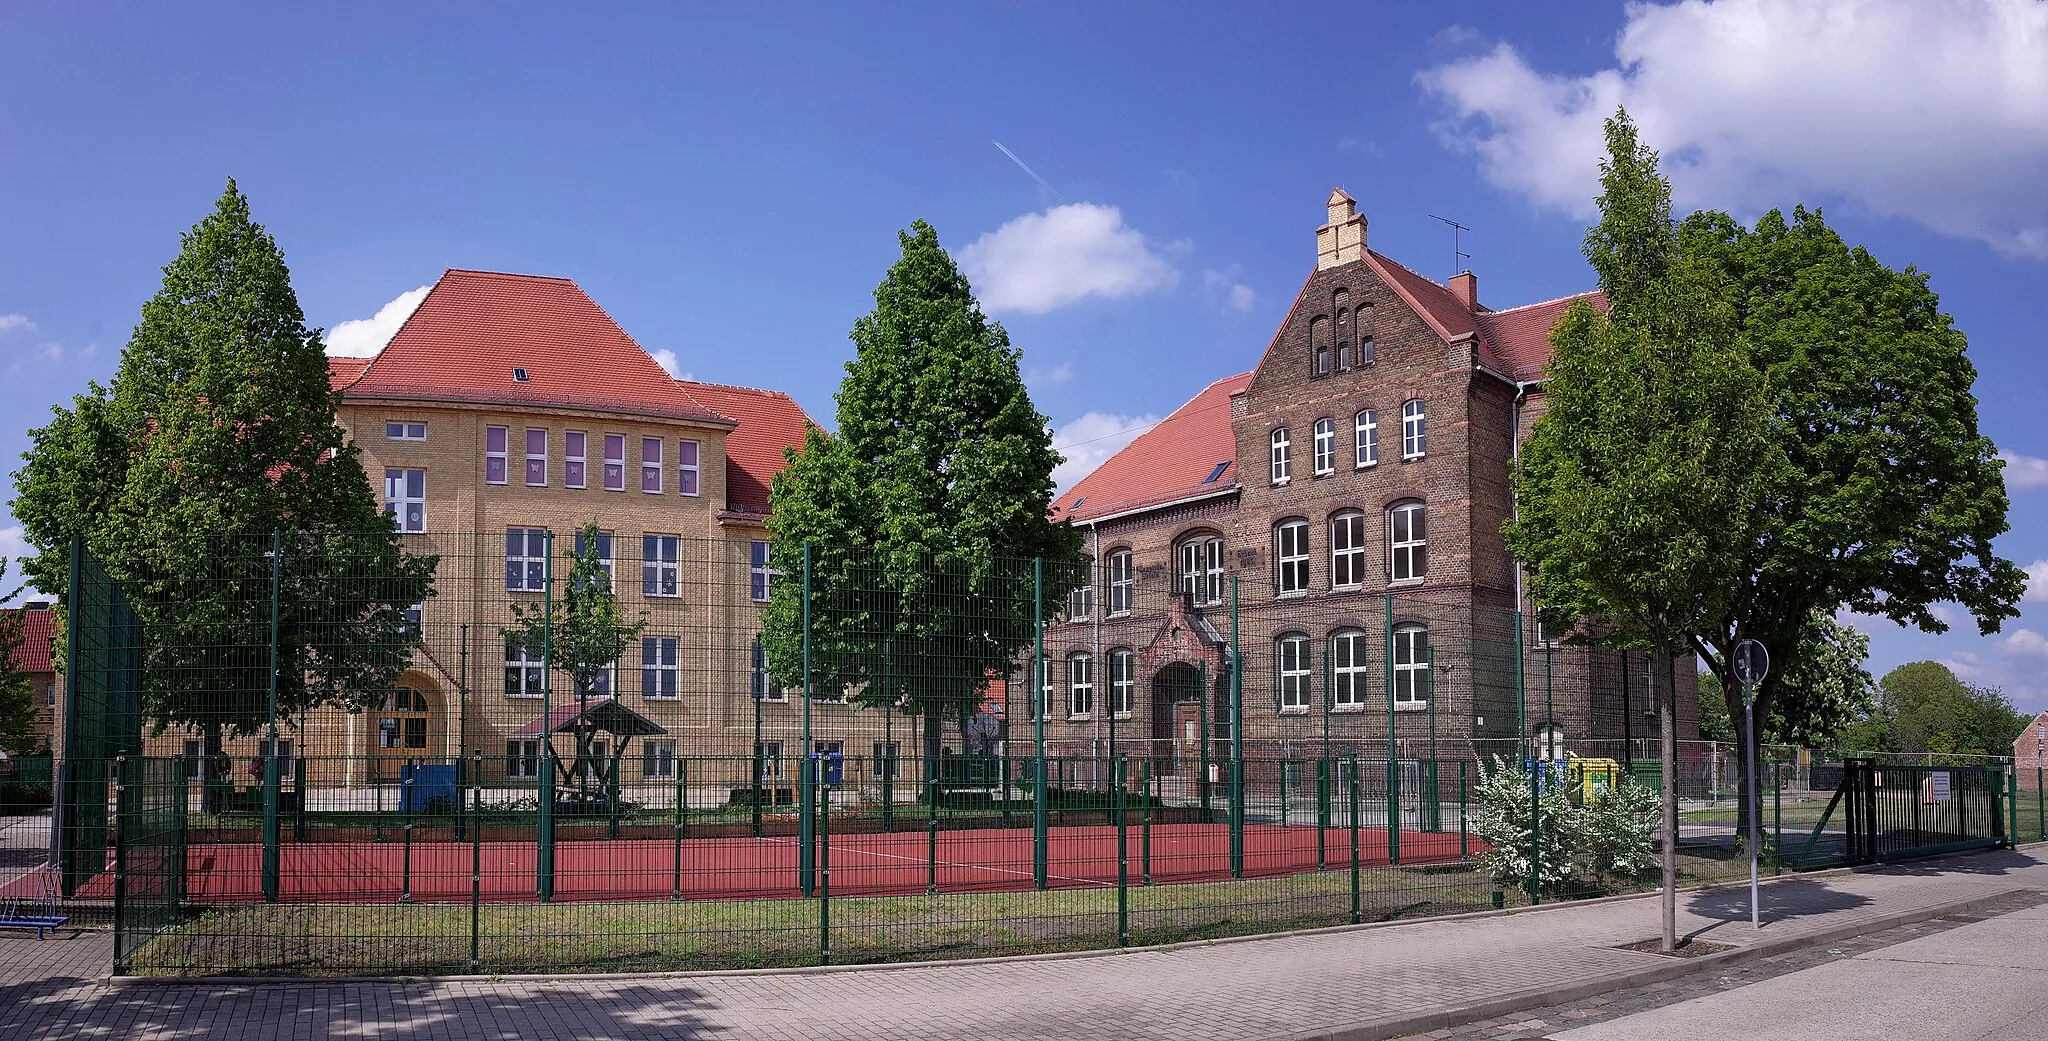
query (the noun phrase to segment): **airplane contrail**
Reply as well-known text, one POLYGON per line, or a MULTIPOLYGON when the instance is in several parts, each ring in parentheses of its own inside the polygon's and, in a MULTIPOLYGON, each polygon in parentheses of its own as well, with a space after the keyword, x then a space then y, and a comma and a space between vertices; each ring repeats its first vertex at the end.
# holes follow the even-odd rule
POLYGON ((1061 202, 1065 202, 1064 196, 1038 174, 1013 152, 999 141, 993 141, 994 145, 1007 157, 1036 182, 1036 184, 1061 202))

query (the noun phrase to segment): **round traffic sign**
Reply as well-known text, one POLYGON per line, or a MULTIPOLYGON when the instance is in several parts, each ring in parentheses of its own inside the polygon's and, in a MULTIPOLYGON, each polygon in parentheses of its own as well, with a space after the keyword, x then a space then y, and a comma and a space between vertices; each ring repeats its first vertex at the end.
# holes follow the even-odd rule
POLYGON ((1734 671, 1739 681, 1746 685, 1753 686, 1762 682, 1769 672, 1769 654, 1761 643, 1752 639, 1744 639, 1737 644, 1734 655, 1734 671))

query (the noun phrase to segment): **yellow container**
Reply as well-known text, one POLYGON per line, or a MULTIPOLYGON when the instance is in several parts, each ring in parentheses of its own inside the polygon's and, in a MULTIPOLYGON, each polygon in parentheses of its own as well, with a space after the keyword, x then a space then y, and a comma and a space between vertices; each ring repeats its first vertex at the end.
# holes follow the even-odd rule
POLYGON ((1575 758, 1568 762, 1568 777, 1571 783, 1579 788, 1582 804, 1598 803, 1623 777, 1622 764, 1616 760, 1608 758, 1575 758))

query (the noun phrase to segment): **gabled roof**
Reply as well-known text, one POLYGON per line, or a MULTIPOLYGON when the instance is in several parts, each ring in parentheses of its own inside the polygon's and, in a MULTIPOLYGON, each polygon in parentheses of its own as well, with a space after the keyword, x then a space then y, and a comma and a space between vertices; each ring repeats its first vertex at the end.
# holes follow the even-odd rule
POLYGON ((1513 380, 1539 379, 1552 351, 1547 337, 1573 301, 1586 300, 1603 312, 1608 307, 1605 296, 1597 290, 1505 310, 1484 312, 1476 316, 1493 353, 1497 371, 1513 380))
MULTIPOLYGON (((563 278, 448 269, 383 350, 340 388, 349 397, 582 407, 712 423, 732 422, 694 397, 683 383, 674 379, 574 282, 563 278), (516 379, 514 369, 524 369, 526 380, 516 379)), ((338 382, 346 367, 330 363, 330 372, 338 382)))
POLYGON ((1054 518, 1087 521, 1148 506, 1161 505, 1198 495, 1231 489, 1236 484, 1236 445, 1231 420, 1231 398, 1248 387, 1253 373, 1247 372, 1220 379, 1115 454, 1053 502, 1054 518))
POLYGON ((568 731, 586 717, 594 729, 625 737, 666 734, 667 730, 621 703, 615 697, 591 698, 579 707, 573 695, 567 695, 567 703, 554 706, 545 722, 538 716, 509 735, 516 738, 534 738, 568 731))
POLYGON ((331 389, 338 393, 361 376, 372 360, 367 358, 329 356, 328 363, 331 389))
POLYGON ((31 610, 20 608, 1 610, 0 615, 10 624, 18 626, 19 641, 13 656, 17 670, 24 673, 49 673, 54 671, 52 656, 52 642, 56 629, 56 611, 47 608, 31 610))
POLYGON ((726 494, 728 511, 765 516, 769 511, 769 492, 773 476, 785 465, 784 449, 801 448, 812 421, 797 403, 782 392, 685 381, 684 386, 696 398, 740 425, 726 436, 727 473, 726 494))

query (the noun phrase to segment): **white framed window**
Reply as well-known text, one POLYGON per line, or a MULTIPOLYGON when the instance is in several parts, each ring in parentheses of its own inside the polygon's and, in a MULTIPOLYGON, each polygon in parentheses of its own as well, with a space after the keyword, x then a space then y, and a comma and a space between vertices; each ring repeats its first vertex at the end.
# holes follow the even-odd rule
POLYGON ((1363 585, 1365 570, 1365 535, 1363 513, 1353 510, 1336 513, 1330 520, 1331 546, 1331 583, 1333 588, 1354 588, 1363 585))
POLYGON ((1291 471, 1291 446, 1288 429, 1284 427, 1277 427, 1271 431, 1270 438, 1271 453, 1270 462, 1270 481, 1274 486, 1289 483, 1291 471))
POLYGON ((1425 504, 1411 501, 1398 504, 1391 509, 1389 518, 1390 546, 1390 577, 1393 582, 1418 581, 1427 576, 1427 549, 1425 504))
POLYGON ((680 540, 677 535, 643 535, 642 562, 642 596, 674 597, 679 595, 679 550, 680 540))
POLYGON ((615 660, 608 663, 592 663, 577 666, 572 669, 572 683, 585 684, 582 693, 592 697, 612 697, 617 685, 615 679, 619 663, 615 660))
POLYGON ((510 591, 542 591, 546 583, 546 531, 539 528, 507 528, 505 557, 506 589, 510 591))
POLYGON ((772 702, 786 702, 788 691, 771 683, 765 646, 760 635, 756 634, 752 640, 750 655, 750 696, 759 701, 772 702))
POLYGON ((1128 718, 1133 714, 1135 701, 1136 657, 1133 651, 1120 649, 1108 653, 1109 677, 1112 712, 1119 718, 1128 718))
POLYGON ((1069 717, 1084 717, 1092 714, 1094 706, 1094 662, 1091 656, 1083 653, 1069 658, 1069 717))
POLYGON ((1421 399, 1412 399, 1403 405, 1403 459, 1411 459, 1423 457, 1426 451, 1426 406, 1421 399))
POLYGON ((1336 633, 1331 640, 1332 701, 1335 708, 1363 707, 1368 687, 1369 677, 1366 659, 1366 635, 1356 629, 1336 633))
POLYGON ((1321 418, 1316 421, 1313 428, 1312 457, 1314 474, 1327 475, 1334 472, 1335 444, 1334 421, 1329 418, 1321 418))
POLYGON ((1092 619, 1094 610, 1094 589, 1091 581, 1076 588, 1069 593, 1066 614, 1068 621, 1086 621, 1092 619))
POLYGON ((770 566, 771 551, 770 542, 757 540, 750 542, 749 553, 749 566, 750 598, 753 602, 762 603, 768 602, 770 598, 770 578, 775 573, 770 566))
POLYGON ((545 667, 538 648, 529 648, 515 638, 507 638, 504 652, 505 696, 509 698, 541 698, 545 667))
POLYGON ((1290 520, 1275 526, 1276 591, 1282 595, 1305 592, 1309 587, 1309 526, 1305 520, 1290 520))
POLYGON ((397 529, 403 532, 425 532, 426 500, 425 471, 418 469, 386 469, 385 474, 385 512, 393 516, 397 529))
MULTIPOLYGON (((616 589, 613 549, 614 537, 611 532, 598 532, 595 536, 595 551, 606 577, 606 582, 610 588, 616 589)), ((587 551, 585 533, 580 530, 574 536, 575 551, 579 556, 587 551)))
POLYGON ((1302 634, 1285 634, 1276 639, 1276 648, 1279 707, 1282 712, 1306 710, 1310 704, 1311 676, 1309 638, 1302 634))
POLYGON ((641 685, 643 698, 651 699, 676 699, 679 695, 679 639, 675 637, 646 636, 641 638, 641 685))
POLYGON ((700 495, 700 459, 701 445, 699 441, 686 439, 678 441, 678 488, 680 496, 695 497, 700 495))
POLYGON ((663 460, 664 442, 661 438, 648 437, 642 439, 641 464, 641 489, 644 493, 657 494, 662 493, 664 464, 663 460))
POLYGON ((1107 558, 1109 593, 1108 611, 1111 616, 1126 613, 1132 609, 1134 590, 1133 558, 1130 550, 1118 550, 1110 553, 1107 558))
POLYGON ((1201 535, 1183 542, 1179 549, 1180 579, 1182 591, 1189 595, 1195 605, 1208 605, 1222 601, 1224 584, 1224 563, 1223 540, 1217 536, 1201 535))
POLYGON ((762 779, 780 779, 783 775, 782 741, 777 740, 768 740, 757 743, 756 755, 760 765, 762 779))
POLYGON ((655 779, 667 779, 676 777, 676 744, 674 740, 666 739, 647 739, 642 742, 642 772, 644 778, 655 779))
POLYGON ((486 431, 486 449, 485 454, 486 468, 485 479, 487 484, 503 485, 508 483, 508 458, 509 428, 501 426, 487 426, 486 431))
POLYGON ((1394 702, 1395 706, 1427 704, 1428 696, 1428 672, 1430 667, 1427 628, 1418 624, 1402 624, 1394 629, 1394 702))
POLYGON ((394 441, 425 441, 427 437, 427 424, 423 422, 394 422, 386 422, 386 439, 394 441))
POLYGON ((1376 464, 1378 446, 1376 412, 1369 409, 1358 412, 1355 417, 1355 468, 1365 468, 1376 464))
POLYGON ((1057 702, 1055 687, 1052 676, 1053 664, 1052 659, 1045 659, 1040 664, 1040 696, 1036 707, 1040 718, 1050 719, 1055 717, 1057 702))
POLYGON ((572 489, 582 489, 586 487, 587 445, 587 432, 570 430, 565 433, 564 478, 564 487, 572 489))
POLYGON ((625 487, 625 439, 623 435, 606 433, 603 437, 604 461, 604 488, 609 491, 623 491, 625 487))
POLYGON ((526 486, 542 487, 548 484, 548 430, 544 428, 525 428, 524 473, 526 486))
POLYGON ((541 750, 542 742, 537 739, 514 739, 505 741, 505 774, 507 778, 538 778, 540 770, 541 750))

